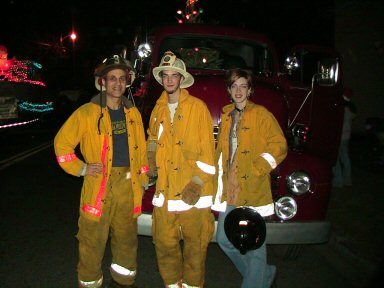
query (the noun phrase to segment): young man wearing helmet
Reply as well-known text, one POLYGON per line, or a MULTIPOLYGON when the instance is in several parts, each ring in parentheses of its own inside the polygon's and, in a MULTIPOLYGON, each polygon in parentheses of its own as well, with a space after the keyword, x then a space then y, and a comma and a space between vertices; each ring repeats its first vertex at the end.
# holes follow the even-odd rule
MULTIPOLYGON (((287 155, 287 144, 283 133, 275 117, 264 107, 253 103, 249 98, 254 89, 253 75, 249 70, 233 69, 228 72, 226 81, 228 93, 231 97, 232 103, 223 108, 221 124, 216 153, 216 158, 218 165, 218 188, 213 209, 220 211, 217 229, 217 240, 219 245, 232 261, 243 277, 242 288, 269 288, 272 282, 275 272, 275 267, 267 264, 266 260, 266 244, 264 243, 258 248, 250 246, 250 250, 242 245, 247 243, 248 239, 240 239, 245 243, 233 243, 228 239, 239 239, 238 237, 227 237, 225 231, 230 230, 243 232, 239 229, 225 229, 224 223, 227 216, 237 207, 245 207, 253 209, 259 213, 263 218, 274 214, 274 206, 272 198, 270 182, 270 173, 287 155)), ((244 221, 244 225, 252 224, 244 221)), ((257 237, 254 241, 256 246, 257 237)))
POLYGON ((90 102, 83 105, 76 110, 64 124, 56 135, 54 143, 55 151, 59 165, 68 173, 75 176, 83 176, 84 180, 81 192, 79 226, 77 237, 79 241, 78 287, 102 287, 103 277, 101 266, 107 240, 111 236, 112 263, 110 269, 112 277, 110 287, 136 287, 134 283, 137 267, 137 218, 141 212, 141 203, 144 189, 147 185, 148 180, 146 174, 147 163, 145 134, 140 113, 124 95, 126 88, 130 83, 130 76, 133 70, 129 62, 119 56, 115 55, 103 62, 96 70, 95 74, 98 78, 100 94, 92 98, 90 102), (79 145, 84 161, 79 159, 75 153, 75 148, 79 145))
POLYGON ((214 218, 210 208, 212 204, 213 192, 213 177, 215 173, 214 154, 213 122, 209 110, 204 102, 190 94, 185 88, 189 87, 195 82, 191 74, 187 72, 184 62, 173 53, 169 51, 164 54, 159 66, 153 69, 154 78, 165 88, 152 112, 148 132, 148 157, 150 168, 149 176, 157 176, 156 191, 153 200, 154 207, 152 233, 157 256, 158 265, 165 287, 175 288, 180 287, 203 287, 205 275, 205 264, 207 248, 214 231, 214 218), (182 238, 184 243, 183 249, 179 246, 182 238))

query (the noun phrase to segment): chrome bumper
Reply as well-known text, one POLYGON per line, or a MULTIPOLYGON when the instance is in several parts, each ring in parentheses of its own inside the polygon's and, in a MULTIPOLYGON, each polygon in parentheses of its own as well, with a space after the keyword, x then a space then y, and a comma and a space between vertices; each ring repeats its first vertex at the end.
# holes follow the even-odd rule
MULTIPOLYGON (((266 240, 267 244, 316 244, 328 242, 330 236, 331 224, 325 221, 315 221, 313 222, 267 222, 267 235, 266 240)), ((151 214, 142 214, 138 219, 138 235, 151 236, 152 216, 151 214)), ((215 223, 215 233, 212 242, 216 242, 216 234, 217 220, 215 223)))

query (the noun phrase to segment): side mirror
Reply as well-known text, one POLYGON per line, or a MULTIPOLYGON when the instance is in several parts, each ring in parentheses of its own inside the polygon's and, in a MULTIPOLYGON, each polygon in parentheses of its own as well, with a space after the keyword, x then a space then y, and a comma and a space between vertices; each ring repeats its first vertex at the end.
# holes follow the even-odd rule
POLYGON ((143 58, 147 58, 151 55, 152 51, 152 50, 149 44, 148 43, 144 43, 139 45, 137 51, 138 55, 141 59, 143 58))
POLYGON ((318 72, 317 83, 321 86, 332 86, 336 84, 338 80, 339 70, 339 64, 336 58, 325 58, 324 59, 320 59, 318 65, 318 72))
POLYGON ((152 51, 151 47, 148 43, 144 43, 139 45, 136 51, 137 53, 134 58, 134 67, 135 69, 140 75, 147 74, 150 67, 149 63, 146 62, 149 60, 145 60, 151 55, 152 51))

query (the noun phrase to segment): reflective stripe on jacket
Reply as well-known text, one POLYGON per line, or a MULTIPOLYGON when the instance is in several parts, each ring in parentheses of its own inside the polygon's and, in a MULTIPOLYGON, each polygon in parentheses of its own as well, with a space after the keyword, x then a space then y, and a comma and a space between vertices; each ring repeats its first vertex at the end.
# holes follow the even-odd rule
MULTIPOLYGON (((210 113, 205 103, 199 99, 190 95, 187 90, 181 88, 181 93, 172 126, 168 102, 168 94, 164 91, 158 100, 151 116, 148 132, 148 142, 157 143, 156 152, 156 165, 158 168, 158 177, 156 185, 156 196, 164 195, 166 201, 171 200, 180 200, 183 188, 195 177, 203 182, 202 196, 209 196, 209 200, 204 202, 208 207, 212 204, 213 186, 213 177, 215 173, 214 156, 214 152, 215 146, 213 134, 213 121, 210 113)), ((186 207, 181 210, 187 210, 192 207, 186 207)), ((180 203, 172 201, 173 204, 180 203)))
MULTIPOLYGON (((55 153, 60 166, 68 173, 75 176, 80 176, 84 163, 103 163, 103 168, 104 172, 96 177, 90 176, 85 176, 82 188, 81 205, 81 211, 88 219, 98 220, 102 213, 103 206, 102 202, 105 191, 105 187, 112 167, 113 151, 112 125, 108 109, 106 108, 105 93, 103 93, 102 100, 102 110, 100 107, 100 95, 95 96, 90 102, 83 105, 76 110, 67 120, 56 135, 54 142, 55 153), (85 162, 75 155, 75 149, 80 143, 80 150, 85 162), (100 121, 100 135, 98 128, 98 123, 101 111, 104 114, 100 121)), ((129 139, 130 167, 132 183, 134 194, 135 217, 139 216, 141 213, 143 187, 147 187, 148 179, 143 168, 147 166, 146 145, 144 130, 142 120, 140 113, 125 96, 123 99, 124 111, 126 116, 127 132, 129 139)))

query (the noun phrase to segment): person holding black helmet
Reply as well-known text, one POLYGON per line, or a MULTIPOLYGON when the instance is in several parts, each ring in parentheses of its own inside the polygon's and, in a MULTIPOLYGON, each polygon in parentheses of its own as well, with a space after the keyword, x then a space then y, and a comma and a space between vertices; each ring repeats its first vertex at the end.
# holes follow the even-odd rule
POLYGON ((111 237, 112 262, 110 268, 112 278, 109 287, 136 287, 134 283, 137 269, 137 250, 138 246, 137 229, 137 218, 141 212, 141 203, 144 190, 149 180, 145 173, 148 172, 145 135, 141 116, 138 110, 124 95, 126 88, 131 82, 133 69, 128 61, 117 55, 106 59, 97 68, 95 74, 98 80, 100 93, 89 102, 80 107, 71 115, 58 132, 54 140, 54 146, 58 164, 68 173, 78 177, 83 176, 84 180, 81 193, 80 206, 79 228, 77 238, 79 242, 78 287, 102 287, 103 283, 102 262, 108 237, 111 237), (75 149, 80 143, 81 159, 75 154, 75 149))
POLYGON ((275 267, 267 264, 266 253, 266 245, 261 232, 259 236, 251 230, 247 231, 246 225, 252 227, 253 222, 261 222, 248 211, 235 211, 241 213, 230 213, 241 206, 255 211, 263 217, 274 215, 274 206, 271 192, 270 173, 287 155, 287 144, 283 133, 275 117, 264 107, 253 103, 249 98, 254 90, 254 81, 252 72, 241 69, 232 69, 227 72, 226 84, 228 93, 231 99, 232 103, 224 107, 222 112, 216 154, 218 176, 217 181, 217 192, 212 209, 220 211, 217 229, 217 242, 222 249, 235 265, 243 277, 241 288, 265 288, 270 287, 275 276, 275 267), (249 244, 247 237, 252 237, 255 245, 249 244), (231 233, 241 233, 240 238, 235 235, 227 235, 231 233), (228 227, 232 222, 239 227, 228 227))

